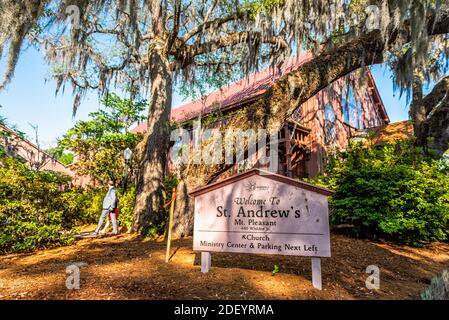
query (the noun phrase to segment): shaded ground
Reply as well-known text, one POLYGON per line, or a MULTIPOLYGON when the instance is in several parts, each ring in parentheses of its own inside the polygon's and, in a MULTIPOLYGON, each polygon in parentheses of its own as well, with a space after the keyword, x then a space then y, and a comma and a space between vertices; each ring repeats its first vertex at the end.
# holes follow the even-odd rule
POLYGON ((235 254, 212 254, 212 270, 207 275, 200 272, 199 255, 192 251, 192 239, 174 241, 172 246, 174 253, 169 264, 164 263, 166 247, 164 241, 141 240, 134 236, 124 234, 114 237, 81 240, 72 246, 40 251, 30 254, 19 254, 0 256, 0 299, 419 299, 419 294, 430 282, 431 278, 449 266, 449 244, 438 244, 420 249, 383 244, 377 244, 367 241, 353 239, 334 234, 331 240, 333 258, 322 259, 323 275, 323 291, 315 290, 311 284, 310 258, 235 254), (66 287, 66 266, 77 262, 88 264, 81 267, 81 290, 69 291, 66 287), (378 265, 381 271, 380 290, 372 291, 365 288, 366 270, 367 265, 378 265), (280 265, 280 272, 273 277, 271 273, 275 264, 280 265))

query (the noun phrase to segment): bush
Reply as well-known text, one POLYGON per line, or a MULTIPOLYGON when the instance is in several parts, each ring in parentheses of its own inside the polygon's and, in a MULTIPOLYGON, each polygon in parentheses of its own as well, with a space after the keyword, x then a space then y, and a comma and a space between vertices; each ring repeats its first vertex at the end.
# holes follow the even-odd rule
POLYGON ((54 172, 37 172, 30 170, 27 166, 16 159, 4 157, 0 157, 0 253, 27 251, 35 249, 67 244, 72 242, 73 228, 85 224, 96 223, 101 211, 105 190, 85 190, 70 186, 71 178, 54 172))
POLYGON ((173 188, 176 188, 179 182, 176 176, 169 176, 164 179, 165 198, 165 201, 168 202, 172 198, 172 194, 173 188))
POLYGON ((125 193, 119 192, 119 225, 127 228, 127 230, 130 230, 132 226, 132 222, 134 209, 135 195, 135 187, 133 186, 128 189, 125 193))
POLYGON ((59 194, 57 198, 58 202, 55 204, 55 208, 63 212, 62 221, 63 226, 68 229, 85 224, 95 223, 99 213, 98 206, 99 206, 101 210, 101 203, 98 205, 98 200, 96 199, 98 192, 96 191, 85 191, 81 189, 75 188, 59 194))
POLYGON ((84 208, 81 213, 76 220, 81 224, 88 224, 92 223, 96 224, 101 213, 102 209, 103 200, 106 192, 104 189, 92 189, 94 190, 85 191, 84 198, 84 208))
POLYGON ((334 189, 336 193, 330 198, 331 222, 333 226, 340 224, 353 224, 351 231, 355 236, 387 239, 397 243, 418 246, 425 242, 439 241, 447 239, 449 227, 449 180, 447 174, 447 167, 442 163, 421 157, 418 150, 414 149, 409 141, 396 144, 391 144, 378 148, 364 148, 360 144, 350 145, 346 153, 339 152, 329 159, 327 175, 313 181, 334 189))
POLYGON ((436 277, 431 280, 431 284, 421 295, 422 300, 449 300, 449 273, 446 269, 440 276, 436 277))
POLYGON ((61 224, 62 220, 62 212, 58 211, 52 211, 38 210, 35 206, 18 201, 12 201, 4 205, 0 206, 0 228, 2 231, 0 234, 0 253, 31 251, 37 248, 47 248, 59 245, 65 245, 70 244, 74 241, 71 232, 64 231, 61 224))
MULTIPOLYGON (((71 221, 65 224, 66 226, 73 227, 85 224, 96 224, 102 211, 103 200, 107 190, 103 189, 94 189, 87 191, 79 190, 67 192, 61 195, 62 200, 61 205, 65 210, 64 217, 65 221, 71 221)), ((119 216, 118 220, 119 226, 124 226, 127 230, 131 230, 133 216, 135 196, 135 186, 130 186, 125 194, 121 189, 117 189, 119 201, 119 216)))
POLYGON ((51 172, 35 172, 28 169, 26 165, 15 159, 3 157, 0 162, 0 253, 28 251, 38 248, 47 248, 52 246, 68 244, 73 241, 72 234, 63 228, 63 211, 58 208, 62 188, 68 187, 69 177, 51 172))
MULTIPOLYGON (((67 228, 71 228, 82 225, 89 224, 96 224, 102 211, 103 200, 106 193, 106 189, 102 188, 100 189, 92 189, 87 191, 76 189, 65 192, 60 195, 58 208, 60 208, 63 212, 63 225, 67 228)), ((124 195, 121 189, 117 189, 119 201, 119 217, 118 221, 120 226, 125 226, 128 230, 131 228, 134 208, 135 194, 135 187, 131 186, 124 195)))
MULTIPOLYGON (((102 210, 102 204, 106 189, 85 190, 71 186, 71 177, 52 172, 37 172, 30 170, 27 166, 16 159, 9 158, 4 155, 0 157, 0 253, 19 252, 68 244, 73 241, 74 228, 84 224, 97 223, 99 217, 102 210)), ((131 186, 125 194, 119 189, 119 225, 131 230, 136 190, 135 186, 131 186)), ((152 227, 146 234, 151 237, 165 232, 165 220, 161 224, 152 227)), ((169 178, 165 181, 167 193, 167 202, 171 197, 172 188, 176 186, 177 182, 176 178, 169 178)))
POLYGON ((70 177, 50 172, 35 172, 28 169, 26 165, 15 159, 3 157, 0 161, 0 253, 28 251, 39 248, 47 248, 53 246, 68 244, 73 241, 72 234, 66 226, 70 220, 64 215, 71 210, 66 208, 63 204, 71 203, 72 210, 76 206, 77 200, 68 201, 69 196, 60 191, 69 188, 70 177))

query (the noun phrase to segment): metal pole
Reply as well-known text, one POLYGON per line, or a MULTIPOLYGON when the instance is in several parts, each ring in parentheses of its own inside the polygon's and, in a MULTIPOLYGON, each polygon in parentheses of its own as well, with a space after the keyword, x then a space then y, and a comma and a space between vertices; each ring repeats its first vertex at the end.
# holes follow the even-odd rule
POLYGON ((125 160, 125 167, 124 182, 124 193, 126 193, 127 186, 128 174, 128 160, 125 160))

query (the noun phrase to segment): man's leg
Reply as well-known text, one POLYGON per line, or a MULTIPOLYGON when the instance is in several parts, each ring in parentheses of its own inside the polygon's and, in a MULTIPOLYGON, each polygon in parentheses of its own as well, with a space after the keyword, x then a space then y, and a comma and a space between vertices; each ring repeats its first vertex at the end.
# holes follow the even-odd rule
POLYGON ((113 234, 117 234, 118 233, 118 229, 117 224, 116 216, 115 212, 111 212, 110 215, 113 227, 113 234))
POLYGON ((107 230, 110 224, 110 220, 108 219, 107 218, 106 223, 104 227, 100 232, 100 234, 104 234, 107 230))
POLYGON ((99 219, 99 221, 97 227, 95 231, 95 234, 99 234, 98 233, 102 225, 104 220, 106 217, 108 213, 108 210, 107 209, 103 209, 103 210, 99 219))

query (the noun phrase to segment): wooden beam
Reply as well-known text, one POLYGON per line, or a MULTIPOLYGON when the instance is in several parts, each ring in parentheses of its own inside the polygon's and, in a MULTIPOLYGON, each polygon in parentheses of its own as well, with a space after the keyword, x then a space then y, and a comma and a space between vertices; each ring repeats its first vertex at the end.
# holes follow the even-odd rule
POLYGON ((291 178, 292 176, 291 156, 292 155, 291 150, 291 141, 289 125, 288 124, 284 126, 285 137, 286 161, 286 172, 287 176, 291 178))

